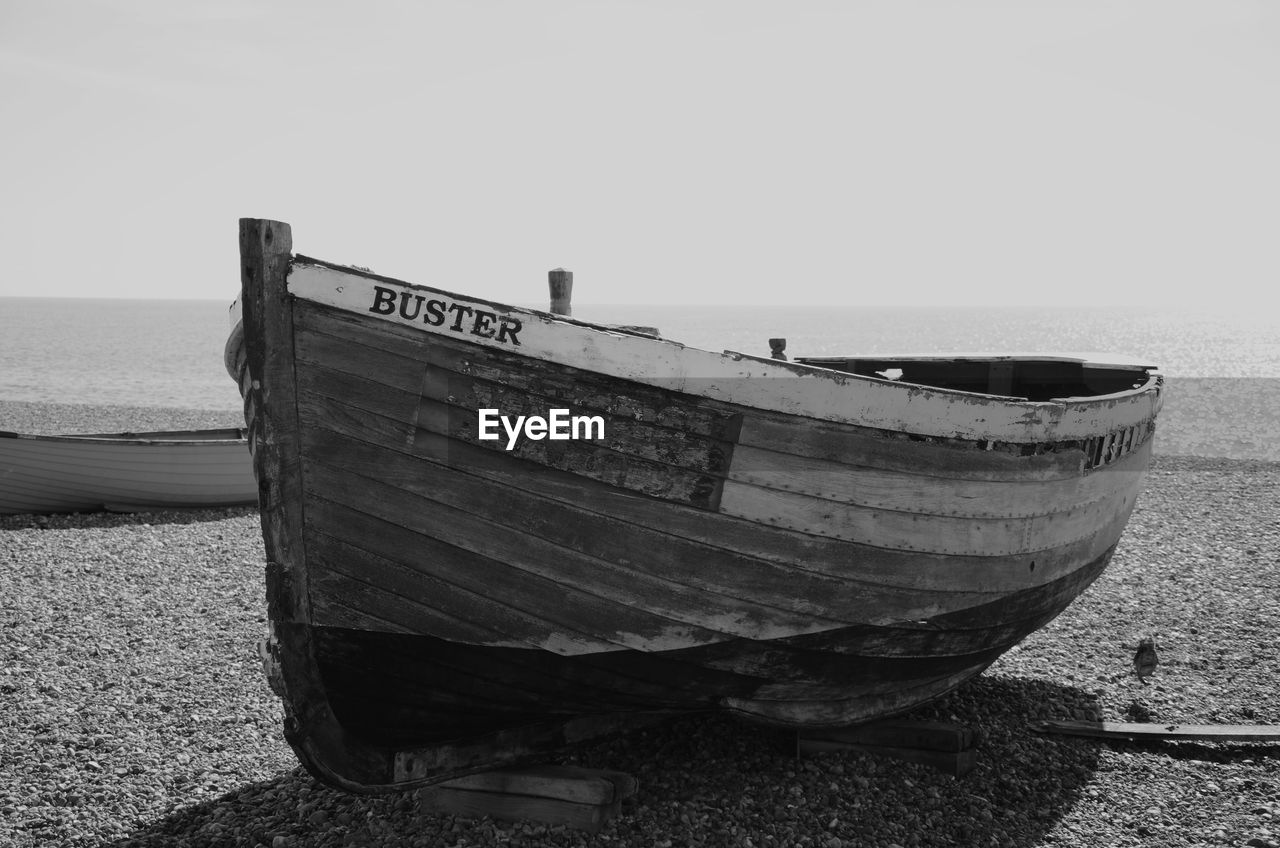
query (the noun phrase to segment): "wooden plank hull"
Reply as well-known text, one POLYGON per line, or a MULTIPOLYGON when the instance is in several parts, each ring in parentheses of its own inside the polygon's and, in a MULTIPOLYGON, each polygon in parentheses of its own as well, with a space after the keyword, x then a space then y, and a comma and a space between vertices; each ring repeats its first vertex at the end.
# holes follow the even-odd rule
POLYGON ((508 727, 551 722, 573 716, 662 710, 689 712, 721 709, 775 725, 802 727, 846 726, 903 711, 947 692, 980 672, 1022 637, 1054 617, 1105 564, 1109 553, 1048 592, 1028 593, 1029 618, 981 627, 992 613, 980 606, 956 615, 931 619, 930 627, 853 625, 813 634, 769 640, 737 639, 669 651, 622 650, 569 656, 536 649, 480 646, 432 637, 343 628, 319 628, 316 637, 318 665, 333 692, 334 712, 345 726, 370 742, 399 747, 452 741, 508 727), (938 627, 964 628, 962 636, 937 637, 938 627))
POLYGON ((107 510, 125 512, 166 509, 251 505, 257 502, 257 485, 244 432, 235 429, 84 436, 47 436, 0 433, 0 514, 79 512, 107 510))
MULTIPOLYGON (((718 709, 782 727, 848 726, 910 709, 955 688, 1065 608, 1105 568, 1138 496, 1149 457, 1161 382, 1146 373, 1069 361, 999 362, 990 384, 1032 389, 1035 379, 1079 397, 1026 400, 705 351, 466 298, 291 256, 287 226, 242 221, 244 325, 228 344, 228 367, 242 387, 259 481, 269 565, 273 680, 288 709, 287 734, 304 763, 324 780, 356 792, 407 788, 514 761, 657 715, 718 709), (542 417, 553 409, 602 422, 602 433, 581 438, 482 438, 485 409, 542 417), (1109 393, 1089 394, 1080 374, 1109 393)), ((965 363, 964 386, 976 385, 973 364, 965 363)))

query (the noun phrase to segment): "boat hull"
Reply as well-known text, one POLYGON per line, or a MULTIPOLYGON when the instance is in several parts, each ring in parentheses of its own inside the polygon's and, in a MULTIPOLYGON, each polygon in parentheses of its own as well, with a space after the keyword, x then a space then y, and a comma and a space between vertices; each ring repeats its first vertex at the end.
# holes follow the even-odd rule
POLYGON ((959 686, 1066 607, 1105 567, 1137 498, 1149 458, 1159 384, 1142 374, 1130 391, 1078 401, 1022 402, 702 352, 476 301, 291 257, 283 225, 251 221, 241 233, 246 271, 244 332, 228 345, 228 366, 242 387, 263 500, 274 640, 268 664, 289 711, 288 734, 304 763, 328 782, 357 792, 405 788, 519 760, 648 717, 714 709, 789 728, 840 726, 909 710, 959 686), (483 409, 527 416, 557 408, 604 421, 601 439, 481 439, 483 409), (431 303, 461 318, 482 313, 468 334, 430 321, 431 303), (867 393, 886 399, 864 413, 867 393))
POLYGON ((217 430, 83 436, 51 436, 8 434, 0 435, 0 514, 87 512, 107 510, 121 512, 251 505, 257 502, 257 485, 245 435, 241 430, 217 430))
POLYGON ((727 711, 753 721, 798 728, 846 726, 907 710, 940 696, 979 673, 1024 636, 1053 618, 1102 570, 1110 556, 1109 552, 1057 584, 1016 599, 1021 613, 1012 622, 996 602, 917 624, 851 625, 812 634, 768 640, 739 638, 693 647, 659 651, 623 650, 568 656, 538 649, 470 645, 441 638, 346 628, 318 627, 314 639, 319 670, 332 694, 333 711, 344 726, 374 744, 398 747, 447 742, 486 735, 508 727, 553 722, 577 715, 622 713, 727 711))

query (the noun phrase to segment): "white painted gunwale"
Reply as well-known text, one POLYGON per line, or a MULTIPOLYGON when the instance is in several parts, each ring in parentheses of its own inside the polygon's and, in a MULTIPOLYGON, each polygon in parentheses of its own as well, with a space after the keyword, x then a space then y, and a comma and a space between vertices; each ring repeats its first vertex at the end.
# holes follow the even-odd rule
POLYGON ((825 363, 842 364, 851 360, 910 362, 952 362, 956 361, 989 363, 1017 361, 1075 361, 1091 368, 1133 370, 1138 371, 1153 370, 1158 367, 1137 359, 1104 352, 1059 352, 1051 354, 1033 353, 1000 353, 988 351, 957 351, 945 353, 866 353, 855 356, 800 356, 795 359, 803 364, 821 365, 825 363))
POLYGON ((726 352, 714 353, 667 340, 627 334, 543 312, 505 305, 442 290, 296 259, 289 270, 288 291, 292 296, 352 313, 538 359, 585 368, 610 376, 750 407, 860 426, 926 436, 1018 443, 1037 443, 1090 438, 1151 420, 1160 406, 1159 378, 1150 374, 1141 387, 1107 396, 1035 402, 905 384, 817 367, 726 352), (521 321, 518 346, 492 338, 451 330, 447 321, 438 327, 403 318, 397 310, 385 315, 370 311, 376 286, 413 296, 424 295, 521 321))

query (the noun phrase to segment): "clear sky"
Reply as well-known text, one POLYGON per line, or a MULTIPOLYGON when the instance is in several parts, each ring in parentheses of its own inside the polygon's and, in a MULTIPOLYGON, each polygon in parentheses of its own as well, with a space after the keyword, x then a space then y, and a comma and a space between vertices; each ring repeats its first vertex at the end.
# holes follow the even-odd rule
POLYGON ((832 0, 600 0, 281 2, 238 0, 0 0, 0 296, 232 298, 238 289, 237 218, 248 215, 288 221, 299 253, 493 299, 526 302, 545 298, 546 271, 559 265, 575 271, 575 299, 587 303, 1063 304, 1240 302, 1280 283, 1280 3, 1223 0, 939 2, 832 0))

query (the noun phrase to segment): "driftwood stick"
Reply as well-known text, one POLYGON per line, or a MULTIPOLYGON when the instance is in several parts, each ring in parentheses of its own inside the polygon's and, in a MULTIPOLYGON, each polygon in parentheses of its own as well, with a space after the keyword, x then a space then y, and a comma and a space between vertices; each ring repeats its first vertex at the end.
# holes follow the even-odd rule
POLYGON ((1264 725, 1207 725, 1103 722, 1060 720, 1041 720, 1030 723, 1032 730, 1042 733, 1137 741, 1273 742, 1280 742, 1280 726, 1264 725))

